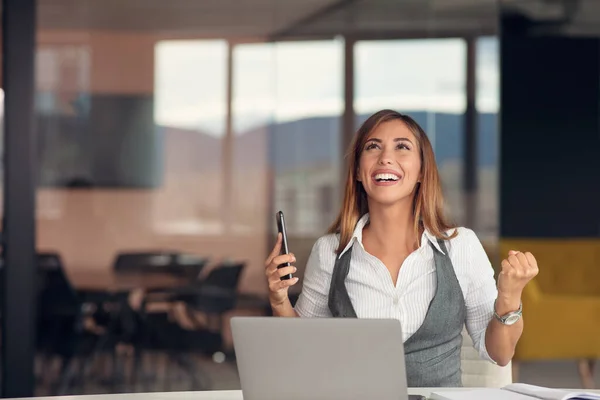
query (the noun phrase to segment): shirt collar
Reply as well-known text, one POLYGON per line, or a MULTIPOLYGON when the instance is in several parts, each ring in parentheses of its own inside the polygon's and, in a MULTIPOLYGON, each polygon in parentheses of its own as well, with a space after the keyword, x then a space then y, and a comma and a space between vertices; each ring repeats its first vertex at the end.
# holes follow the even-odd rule
MULTIPOLYGON (((338 257, 339 258, 347 251, 351 248, 355 241, 356 242, 363 246, 362 241, 362 235, 363 229, 369 220, 369 214, 367 213, 361 217, 357 223, 350 241, 346 246, 340 253, 338 257)), ((426 240, 433 244, 434 246, 440 253, 445 254, 438 242, 436 237, 432 234, 426 229, 425 229, 421 238, 421 248, 426 240)))
POLYGON ((356 225, 352 236, 350 240, 341 253, 340 251, 339 258, 347 251, 351 248, 355 241, 362 246, 362 235, 363 229, 369 220, 369 213, 364 214, 359 220, 356 225))
POLYGON ((425 228, 423 235, 421 239, 421 246, 423 246, 423 242, 424 242, 426 238, 441 254, 445 255, 445 253, 438 243, 438 239, 426 229, 425 228))

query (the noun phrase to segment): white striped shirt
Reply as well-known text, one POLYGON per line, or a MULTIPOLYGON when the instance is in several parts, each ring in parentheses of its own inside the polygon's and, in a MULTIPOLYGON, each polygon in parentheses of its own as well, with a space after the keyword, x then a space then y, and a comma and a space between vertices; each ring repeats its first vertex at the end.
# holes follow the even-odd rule
MULTIPOLYGON (((368 214, 360 219, 356 226, 352 239, 340 256, 356 242, 351 257, 350 270, 345 282, 352 303, 359 318, 395 318, 401 322, 404 342, 416 332, 424 320, 437 286, 433 251, 430 242, 440 251, 436 238, 427 231, 423 234, 420 247, 406 258, 400 269, 396 285, 394 287, 389 271, 383 263, 364 249, 362 242, 362 231, 368 220, 368 214)), ((464 297, 467 311, 466 324, 467 329, 481 358, 494 362, 487 353, 485 342, 485 334, 487 326, 493 316, 494 302, 497 296, 497 289, 492 266, 479 240, 472 230, 460 227, 456 237, 445 243, 464 297)), ((313 247, 307 263, 301 294, 295 306, 296 312, 302 317, 331 317, 328 305, 328 293, 336 257, 335 251, 339 244, 339 235, 330 234, 319 238, 313 247)))

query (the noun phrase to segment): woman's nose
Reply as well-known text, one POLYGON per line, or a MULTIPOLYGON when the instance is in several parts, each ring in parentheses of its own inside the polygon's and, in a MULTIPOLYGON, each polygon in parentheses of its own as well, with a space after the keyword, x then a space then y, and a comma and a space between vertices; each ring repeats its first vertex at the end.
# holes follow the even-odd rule
POLYGON ((382 165, 390 165, 392 164, 392 160, 391 158, 384 155, 382 155, 379 159, 379 164, 382 165))

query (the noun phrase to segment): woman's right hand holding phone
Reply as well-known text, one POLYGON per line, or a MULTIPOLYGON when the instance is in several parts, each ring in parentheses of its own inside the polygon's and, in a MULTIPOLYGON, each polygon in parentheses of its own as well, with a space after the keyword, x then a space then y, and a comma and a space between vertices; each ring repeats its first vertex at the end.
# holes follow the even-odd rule
POLYGON ((269 290, 269 298, 271 305, 274 310, 283 306, 287 308, 285 303, 289 303, 288 292, 288 288, 298 282, 298 278, 294 277, 286 280, 281 280, 281 277, 296 272, 296 267, 292 265, 279 268, 277 266, 287 263, 293 263, 296 261, 295 257, 292 253, 280 255, 282 243, 282 236, 280 232, 273 250, 267 259, 265 263, 266 268, 265 272, 268 280, 269 290))

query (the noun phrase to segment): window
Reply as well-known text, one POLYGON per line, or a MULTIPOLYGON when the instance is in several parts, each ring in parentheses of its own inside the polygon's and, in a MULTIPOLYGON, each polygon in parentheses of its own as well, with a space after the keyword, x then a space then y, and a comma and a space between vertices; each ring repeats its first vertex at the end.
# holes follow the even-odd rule
MULTIPOLYGON (((268 221, 267 232, 274 237, 276 230, 274 215, 281 208, 286 215, 291 249, 295 237, 317 238, 332 221, 323 221, 323 216, 313 200, 319 197, 319 187, 325 183, 336 189, 339 185, 340 152, 339 147, 340 116, 342 112, 342 43, 337 41, 260 43, 235 46, 234 51, 234 67, 233 122, 235 134, 234 153, 234 186, 237 222, 250 226, 254 231, 268 221), (292 192, 296 193, 292 203, 288 195, 292 192), (265 209, 264 204, 271 204, 270 209, 265 209)), ((338 200, 330 196, 331 206, 338 200)))
POLYGON ((485 239, 497 240, 499 231, 499 198, 498 187, 499 183, 498 164, 499 149, 498 145, 499 75, 499 68, 498 41, 495 36, 477 39, 477 50, 476 54, 477 60, 476 70, 477 80, 477 88, 478 134, 478 187, 477 233, 485 239))
POLYGON ((164 184, 154 200, 154 217, 156 229, 165 233, 218 235, 224 232, 223 221, 223 138, 226 133, 226 110, 227 42, 223 40, 186 40, 182 41, 164 41, 157 43, 155 51, 155 118, 162 137, 164 172, 164 184))
POLYGON ((318 208, 322 219, 327 221, 329 220, 333 220, 334 217, 332 215, 334 211, 333 204, 335 200, 334 195, 334 188, 330 185, 324 185, 319 188, 318 208))

